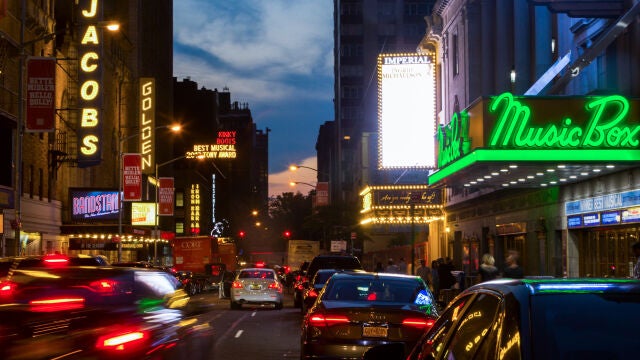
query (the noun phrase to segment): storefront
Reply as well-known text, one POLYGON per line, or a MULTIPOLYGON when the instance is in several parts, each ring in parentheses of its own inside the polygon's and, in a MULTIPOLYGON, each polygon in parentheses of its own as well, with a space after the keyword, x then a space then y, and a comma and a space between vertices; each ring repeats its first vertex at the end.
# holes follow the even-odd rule
MULTIPOLYGON (((617 95, 580 97, 516 97, 508 92, 497 96, 479 99, 466 109, 457 111, 447 125, 441 127, 438 133, 438 170, 429 176, 429 186, 445 187, 446 199, 445 210, 449 244, 455 264, 473 273, 483 253, 492 254, 500 268, 508 251, 518 251, 526 275, 581 275, 604 276, 609 266, 615 266, 617 277, 628 268, 630 244, 637 235, 631 219, 635 204, 626 204, 615 209, 621 215, 619 224, 601 223, 601 213, 585 218, 581 215, 593 212, 565 213, 565 208, 576 201, 589 198, 595 194, 612 195, 616 190, 629 189, 640 158, 640 124, 640 103, 617 95), (567 222, 576 223, 575 214, 581 214, 579 225, 566 226, 567 222), (622 222, 624 210, 626 214, 627 223, 622 222)), ((617 216, 606 213, 607 221, 617 216)))

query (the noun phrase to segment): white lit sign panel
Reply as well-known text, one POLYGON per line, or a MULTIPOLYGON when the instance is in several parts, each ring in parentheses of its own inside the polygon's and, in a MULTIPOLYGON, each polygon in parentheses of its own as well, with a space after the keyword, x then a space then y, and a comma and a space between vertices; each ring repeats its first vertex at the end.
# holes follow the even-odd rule
POLYGON ((378 109, 379 131, 379 168, 436 168, 435 141, 436 128, 435 67, 432 55, 414 54, 381 54, 378 58, 378 109))
POLYGON ((138 226, 152 226, 156 225, 156 209, 157 205, 154 203, 150 203, 132 202, 131 215, 131 225, 138 226))

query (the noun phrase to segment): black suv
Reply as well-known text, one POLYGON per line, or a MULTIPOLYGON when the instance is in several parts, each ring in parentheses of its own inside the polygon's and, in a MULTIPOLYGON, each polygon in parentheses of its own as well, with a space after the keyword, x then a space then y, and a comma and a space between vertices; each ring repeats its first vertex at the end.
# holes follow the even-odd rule
POLYGON ((320 269, 352 270, 363 270, 363 267, 357 257, 349 255, 318 255, 310 262, 306 275, 308 279, 313 279, 316 272, 320 269))

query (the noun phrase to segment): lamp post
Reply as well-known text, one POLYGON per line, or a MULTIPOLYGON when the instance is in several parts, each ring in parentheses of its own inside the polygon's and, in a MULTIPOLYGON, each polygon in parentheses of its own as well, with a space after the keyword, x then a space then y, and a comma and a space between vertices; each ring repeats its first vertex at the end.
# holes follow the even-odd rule
MULTIPOLYGON (((122 262, 122 230, 123 198, 122 194, 123 190, 123 143, 135 137, 141 136, 140 133, 136 133, 125 137, 119 137, 119 172, 118 201, 119 202, 118 207, 118 252, 117 256, 118 262, 122 262)), ((180 132, 181 126, 179 125, 162 125, 154 128, 154 131, 164 128, 170 129, 173 132, 180 132)), ((157 177, 157 167, 156 169, 156 179, 157 177)), ((157 189, 156 191, 156 197, 157 195, 157 189)))
POLYGON ((157 249, 158 231, 158 227, 159 213, 158 215, 159 205, 158 197, 159 191, 159 187, 158 170, 159 168, 172 163, 179 160, 186 158, 186 155, 183 155, 167 161, 159 164, 157 162, 155 165, 155 199, 154 197, 155 205, 154 233, 154 256, 153 261, 154 265, 157 265, 157 249))

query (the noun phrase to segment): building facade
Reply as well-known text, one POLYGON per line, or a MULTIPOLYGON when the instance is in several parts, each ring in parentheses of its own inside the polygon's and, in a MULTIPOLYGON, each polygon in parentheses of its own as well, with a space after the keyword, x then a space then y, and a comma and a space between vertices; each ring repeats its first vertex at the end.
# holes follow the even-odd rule
POLYGON ((581 276, 630 276, 631 246, 638 239, 635 195, 637 190, 637 150, 629 145, 636 142, 635 134, 623 142, 577 141, 579 133, 587 137, 586 119, 606 119, 595 109, 608 109, 615 101, 626 112, 618 114, 616 125, 632 134, 638 118, 637 105, 639 72, 637 68, 640 27, 637 16, 640 6, 635 2, 614 1, 595 5, 589 2, 526 0, 444 1, 437 1, 420 48, 435 49, 441 68, 440 117, 439 170, 429 176, 429 184, 445 188, 445 238, 448 253, 467 274, 475 275, 483 253, 491 253, 501 267, 509 250, 517 250, 526 275, 581 276), (573 132, 573 140, 525 142, 524 127, 493 111, 508 103, 524 108, 533 129, 555 128, 573 132), (514 134, 500 130, 500 121, 509 121, 523 131, 514 142, 506 138, 514 134), (528 157, 521 156, 526 149, 537 150, 528 157))

